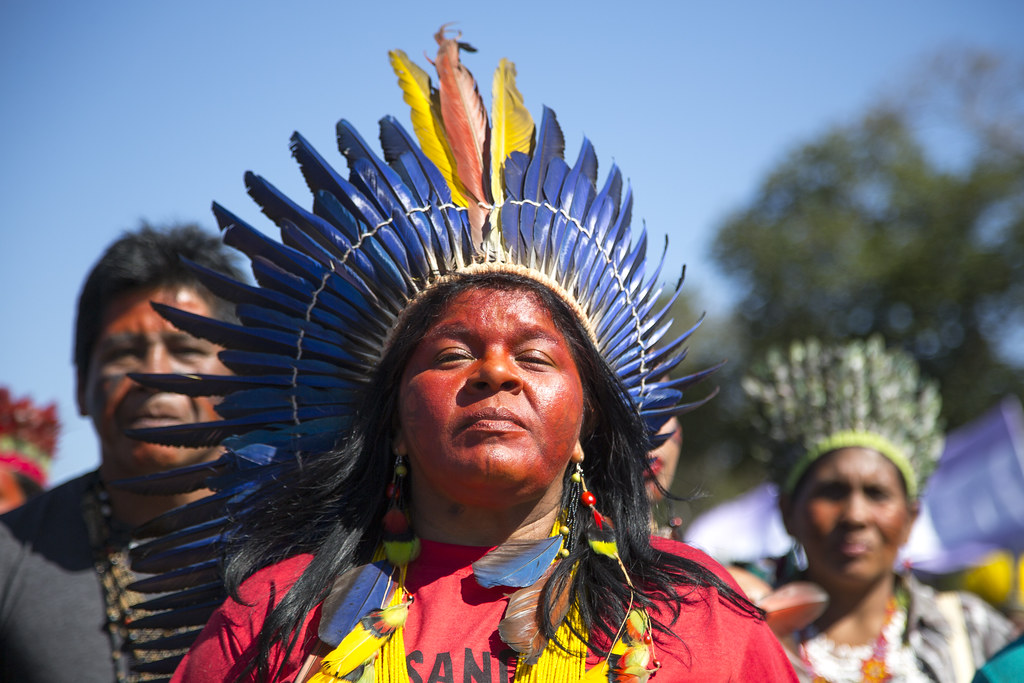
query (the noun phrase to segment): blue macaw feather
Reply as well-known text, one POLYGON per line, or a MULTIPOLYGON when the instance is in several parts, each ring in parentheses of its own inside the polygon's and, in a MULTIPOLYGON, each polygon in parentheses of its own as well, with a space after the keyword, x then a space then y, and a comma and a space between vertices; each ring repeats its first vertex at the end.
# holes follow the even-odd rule
POLYGON ((289 386, 292 382, 288 375, 263 375, 250 377, 229 375, 189 374, 191 375, 170 374, 129 373, 129 377, 146 387, 162 391, 177 393, 193 397, 204 396, 222 396, 228 393, 249 388, 254 385, 268 385, 289 386))
MULTIPOLYGON (((296 357, 295 338, 293 334, 269 329, 254 329, 238 324, 211 319, 154 302, 152 306, 163 317, 177 327, 193 335, 230 348, 269 351, 282 355, 296 357)), ((322 343, 316 346, 310 345, 308 356, 312 359, 332 362, 345 359, 332 353, 330 348, 322 343)))
POLYGON ((300 313, 307 308, 295 298, 273 290, 254 286, 234 280, 217 272, 205 268, 183 257, 183 262, 196 273, 200 280, 206 288, 217 297, 236 304, 247 303, 254 304, 294 314, 300 313))
POLYGON ((417 158, 409 151, 403 151, 398 157, 389 163, 413 195, 417 205, 424 207, 430 206, 432 193, 430 183, 417 158))
POLYGON ((184 425, 128 430, 124 431, 130 437, 165 445, 195 448, 212 446, 224 442, 227 438, 276 423, 291 423, 297 420, 313 419, 328 416, 321 408, 301 408, 296 412, 285 410, 269 411, 238 418, 184 425))
POLYGON ((242 375, 251 374, 275 374, 275 370, 287 373, 296 372, 299 376, 320 375, 332 375, 337 370, 330 363, 318 360, 305 358, 299 359, 284 357, 279 354, 260 351, 252 351, 229 348, 221 351, 219 355, 221 362, 234 372, 242 375))
POLYGON ((486 589, 498 586, 523 587, 533 585, 547 570, 558 555, 561 548, 562 536, 556 535, 539 541, 509 541, 493 549, 473 564, 474 575, 478 583, 486 589))
MULTIPOLYGON (((650 325, 661 324, 647 335, 647 344, 650 349, 656 348, 656 346, 667 333, 673 324, 673 320, 669 319, 665 320, 657 318, 653 318, 650 325)), ((653 358, 653 354, 649 349, 648 354, 648 363, 653 358)))
POLYGON ((425 258, 431 271, 439 270, 438 259, 443 262, 449 262, 451 254, 444 217, 431 202, 429 183, 416 157, 409 152, 405 152, 399 159, 394 162, 396 169, 410 187, 414 187, 418 198, 425 210, 411 213, 407 218, 415 229, 419 240, 423 246, 425 258))
POLYGON ((334 448, 340 435, 350 432, 352 420, 351 416, 336 416, 309 420, 300 425, 285 428, 257 429, 225 439, 222 445, 228 448, 247 448, 258 445, 271 445, 287 452, 322 453, 334 448))
MULTIPOLYGON (((196 638, 203 631, 203 625, 183 630, 176 630, 173 635, 142 641, 135 646, 135 650, 167 652, 176 650, 180 651, 187 650, 194 643, 196 638)), ((173 673, 183 657, 183 654, 175 654, 155 662, 165 664, 159 671, 152 670, 159 667, 149 667, 150 661, 146 662, 147 673, 173 673)), ((169 683, 170 676, 163 678, 153 678, 154 683, 169 683)), ((191 627, 195 625, 189 624, 185 627, 191 627)))
POLYGON ((622 200, 622 192, 623 184, 621 172, 617 165, 613 163, 610 169, 604 185, 599 193, 598 197, 607 200, 610 206, 613 207, 614 212, 610 220, 597 237, 603 244, 608 235, 608 230, 617 222, 619 207, 622 200))
POLYGON ((193 625, 204 618, 208 620, 212 614, 221 604, 224 600, 207 602, 182 608, 174 611, 162 612, 132 619, 126 626, 131 630, 154 629, 173 629, 193 625))
MULTIPOLYGON (((314 227, 321 232, 326 232, 323 218, 303 208, 294 202, 263 177, 249 172, 246 177, 247 181, 247 191, 256 203, 260 205, 262 211, 280 227, 287 221, 298 226, 304 226, 308 232, 314 227)), ((301 258, 308 260, 309 256, 296 250, 296 254, 302 254, 301 258)))
MULTIPOLYGON (((246 174, 247 188, 248 193, 261 207, 262 212, 270 218, 280 227, 287 222, 303 226, 309 231, 328 229, 322 218, 299 207, 263 178, 250 172, 246 174)), ((250 257, 261 256, 282 270, 308 281, 320 281, 324 272, 324 266, 315 259, 283 243, 271 240, 262 234, 252 234, 249 240, 260 250, 256 253, 247 252, 250 257)), ((232 229, 244 229, 248 232, 253 231, 251 227, 236 224, 232 229)))
POLYGON ((406 152, 411 153, 417 161, 417 165, 424 173, 430 185, 432 199, 441 204, 448 204, 452 202, 451 191, 439 170, 426 156, 401 124, 393 116, 385 116, 380 122, 380 138, 386 161, 390 163, 406 152))
POLYGON ((575 220, 580 221, 586 214, 595 194, 594 189, 596 182, 597 163, 593 148, 589 141, 585 137, 577 160, 564 181, 559 203, 575 220))
POLYGON ((503 227, 504 235, 510 251, 519 261, 526 260, 528 252, 527 245, 523 235, 523 226, 531 222, 534 214, 532 206, 529 214, 524 214, 525 206, 519 203, 523 199, 525 176, 530 158, 522 152, 514 151, 509 155, 504 168, 504 187, 506 195, 506 200, 500 211, 500 219, 503 227))
POLYGON ((134 571, 154 574, 172 570, 183 565, 191 565, 217 559, 223 550, 223 539, 215 536, 178 544, 173 548, 159 552, 153 552, 143 557, 133 558, 132 567, 134 571))
POLYGON ((222 582, 218 581, 192 587, 174 593, 163 595, 134 604, 132 608, 147 611, 156 611, 170 609, 203 603, 217 599, 223 602, 225 595, 225 591, 222 582))
MULTIPOLYGON (((414 278, 425 279, 429 274, 431 270, 430 264, 432 260, 427 254, 427 249, 430 245, 429 241, 424 244, 423 237, 425 231, 420 230, 413 224, 412 219, 399 210, 394 210, 391 215, 391 226, 399 242, 403 247, 403 253, 410 266, 410 273, 414 278)), ((414 213, 411 218, 423 220, 422 214, 414 213)), ((426 233, 428 240, 430 233, 426 233)))
POLYGON ((387 605, 388 597, 392 592, 394 585, 391 579, 392 567, 387 561, 383 560, 378 562, 362 565, 349 570, 337 578, 323 603, 318 634, 320 640, 335 648, 352 630, 358 622, 372 610, 381 608, 387 605))
POLYGON ((152 539, 143 545, 137 545, 130 550, 130 556, 133 561, 143 559, 172 550, 180 545, 196 542, 202 539, 216 538, 222 543, 228 536, 225 529, 225 518, 217 517, 179 530, 157 538, 152 539))
POLYGON ((585 236, 575 230, 565 230, 555 244, 556 254, 556 261, 559 271, 572 273, 571 264, 574 260, 581 243, 586 241, 585 236))
MULTIPOLYGON (((351 392, 333 392, 298 385, 284 389, 276 388, 259 388, 235 393, 225 398, 218 407, 218 411, 226 420, 241 419, 251 415, 256 411, 263 412, 292 410, 294 406, 300 405, 306 410, 318 405, 322 413, 316 417, 344 414, 352 409, 358 402, 351 396, 351 392)), ((300 415, 299 411, 295 411, 295 415, 300 415)))
POLYGON ((215 461, 197 463, 148 475, 117 480, 116 484, 118 488, 135 493, 146 495, 169 495, 190 492, 206 487, 206 482, 208 478, 217 474, 232 466, 229 458, 222 456, 215 461))
MULTIPOLYGON (((138 526, 132 533, 138 538, 153 538, 166 535, 200 523, 207 523, 214 519, 219 519, 218 513, 223 511, 225 504, 239 495, 239 491, 217 491, 207 496, 164 513, 138 526)), ((249 488, 256 486, 252 484, 249 488)))
POLYGON ((542 192, 543 199, 554 206, 558 206, 563 185, 570 170, 567 164, 560 158, 556 158, 551 160, 543 179, 542 192))
MULTIPOLYGON (((311 257, 327 270, 337 270, 341 265, 341 253, 333 253, 328 246, 316 239, 313 235, 321 235, 324 231, 314 229, 312 225, 301 225, 288 221, 282 221, 279 226, 282 242, 288 246, 311 257)), ((317 225, 329 226, 330 225, 323 217, 313 215, 317 225)))
POLYGON ((606 348, 614 342, 623 325, 627 324, 628 320, 633 317, 635 312, 627 292, 620 291, 616 295, 608 308, 607 314, 601 319, 595 329, 598 338, 604 340, 601 349, 606 348))
MULTIPOLYGON (((362 254, 352 246, 358 243, 361 235, 365 231, 365 227, 347 206, 342 204, 334 193, 324 190, 318 190, 314 196, 314 214, 324 219, 332 229, 316 230, 307 234, 314 239, 320 242, 338 258, 339 262, 346 263, 354 257, 358 258, 362 254)), ((363 270, 372 274, 372 267, 367 260, 363 270)), ((309 226, 315 229, 319 226, 309 226)))
POLYGON ((139 580, 131 583, 128 589, 143 593, 167 593, 188 588, 203 583, 207 583, 220 579, 219 561, 211 560, 201 564, 188 566, 158 575, 139 580))
MULTIPOLYGON (((397 209, 403 213, 420 207, 420 203, 415 200, 410 190, 405 185, 396 171, 378 157, 368 146, 356 130, 343 118, 336 127, 339 148, 348 161, 351 174, 357 173, 357 162, 361 162, 374 170, 372 175, 380 178, 374 183, 374 192, 367 196, 376 196, 382 207, 390 207, 390 212, 397 209)), ((368 179, 371 178, 361 169, 358 173, 368 179)))
POLYGON ((346 343, 343 330, 328 328, 310 320, 303 320, 274 310, 248 304, 240 304, 236 310, 236 315, 245 326, 267 330, 275 330, 296 340, 294 346, 301 349, 303 357, 309 351, 318 351, 322 355, 328 355, 332 358, 351 360, 353 356, 342 345, 346 343))
POLYGON ((292 271, 284 269, 260 256, 252 258, 252 271, 255 279, 259 286, 269 289, 273 289, 284 293, 289 296, 307 298, 312 298, 313 292, 317 290, 317 286, 311 281, 298 276, 292 271))
MULTIPOLYGON (((522 199, 541 203, 545 199, 543 189, 550 162, 555 159, 561 159, 564 149, 564 138, 553 111, 545 107, 543 111, 541 123, 538 129, 537 144, 534 153, 527 166, 522 185, 522 199)), ((524 233, 528 247, 539 257, 538 246, 543 250, 544 240, 537 237, 547 238, 546 230, 540 237, 536 233, 537 222, 535 215, 539 209, 527 202, 521 209, 521 228, 533 228, 534 236, 524 233)))
POLYGON ((342 236, 354 245, 360 243, 361 237, 377 222, 363 215, 363 209, 367 207, 371 214, 375 214, 376 210, 359 192, 350 181, 343 179, 338 179, 342 186, 338 192, 329 192, 325 190, 318 190, 313 197, 329 204, 325 208, 331 210, 326 216, 314 202, 314 213, 327 219, 336 227, 342 231, 342 236), (336 203, 343 211, 337 210, 330 202, 336 203))
POLYGON ((540 199, 544 180, 543 176, 547 173, 549 163, 554 159, 561 159, 563 155, 565 146, 564 138, 556 117, 551 109, 544 107, 540 126, 538 130, 537 145, 529 164, 525 175, 523 197, 531 199, 540 199))
POLYGON ((532 228, 532 234, 528 233, 524 235, 527 240, 530 251, 533 255, 533 267, 543 268, 543 264, 547 263, 550 246, 550 235, 552 224, 556 219, 556 215, 546 206, 537 207, 532 228))
POLYGON ((598 175, 598 160, 595 149, 589 139, 584 137, 574 168, 578 169, 579 174, 588 180, 590 187, 596 187, 598 175))
POLYGON ((621 327, 608 333, 609 339, 602 349, 602 355, 606 354, 609 360, 618 371, 623 371, 613 362, 620 352, 623 345, 637 345, 639 342, 639 334, 631 319, 632 315, 625 315, 621 327))
POLYGON ((630 245, 630 238, 633 197, 631 186, 627 185, 625 198, 622 203, 616 223, 613 229, 609 231, 606 247, 612 255, 612 261, 621 262, 630 245))
POLYGON ((625 278, 627 282, 634 283, 639 281, 642 277, 646 255, 647 241, 646 226, 642 224, 640 234, 638 238, 634 243, 632 249, 624 259, 620 263, 621 267, 625 269, 625 278))
POLYGON ((342 177, 316 150, 300 133, 294 132, 290 139, 290 145, 291 153, 298 163, 301 172, 311 193, 315 195, 318 191, 323 190, 333 193, 341 192, 341 183, 342 177))

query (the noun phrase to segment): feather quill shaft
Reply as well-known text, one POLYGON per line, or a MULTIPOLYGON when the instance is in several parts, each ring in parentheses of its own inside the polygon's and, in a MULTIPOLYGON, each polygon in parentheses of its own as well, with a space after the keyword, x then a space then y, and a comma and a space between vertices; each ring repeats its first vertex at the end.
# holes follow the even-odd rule
MULTIPOLYGON (((533 665, 537 663, 548 642, 540 601, 553 571, 550 567, 537 582, 514 593, 510 596, 504 617, 499 624, 498 631, 502 640, 514 650, 524 656, 526 664, 533 665)), ((555 631, 565 618, 569 608, 569 581, 563 581, 552 598, 548 616, 550 631, 555 631)))

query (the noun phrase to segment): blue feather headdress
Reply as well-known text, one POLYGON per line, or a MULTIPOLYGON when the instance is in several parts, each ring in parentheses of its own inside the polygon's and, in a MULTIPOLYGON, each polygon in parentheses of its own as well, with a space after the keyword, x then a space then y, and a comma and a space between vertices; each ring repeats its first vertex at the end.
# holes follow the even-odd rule
POLYGON ((681 404, 683 389, 712 370, 670 380, 668 374, 684 357, 683 344, 692 331, 656 349, 672 320, 667 317, 683 279, 663 302, 659 280, 665 252, 652 270, 648 265, 646 232, 634 239, 630 227, 632 196, 614 165, 598 190, 596 153, 586 139, 573 166, 563 161, 564 140, 553 112, 545 108, 536 131, 514 85, 514 68, 504 60, 496 73, 493 124, 485 109, 467 122, 450 119, 445 98, 462 98, 463 110, 483 107, 473 79, 444 42, 438 58, 439 89, 399 51, 391 53, 420 144, 391 116, 380 120, 381 159, 346 120, 337 124, 338 144, 350 170, 346 178, 331 167, 299 133, 293 135, 290 147, 313 196, 311 209, 303 208, 257 174, 246 174, 246 190, 280 229, 281 242, 268 238, 219 205, 212 207, 226 242, 249 256, 255 281, 253 286, 193 265, 212 293, 236 304, 238 323, 213 320, 159 305, 159 311, 176 326, 225 347, 220 356, 234 376, 149 376, 140 379, 151 386, 194 396, 222 396, 220 421, 136 432, 139 438, 183 446, 223 444, 227 452, 220 460, 137 481, 134 488, 156 494, 208 486, 215 494, 154 520, 141 531, 148 536, 166 535, 139 548, 133 567, 159 575, 135 585, 144 592, 189 591, 156 599, 142 606, 167 611, 161 624, 201 624, 216 604, 218 554, 226 533, 224 509, 244 516, 280 478, 299 467, 301 460, 335 448, 338 435, 348 433, 355 412, 371 394, 370 379, 404 313, 417 298, 440 282, 473 272, 512 272, 530 277, 554 290, 576 312, 597 350, 622 382, 625 400, 644 419, 653 443, 667 418, 699 404, 681 404))

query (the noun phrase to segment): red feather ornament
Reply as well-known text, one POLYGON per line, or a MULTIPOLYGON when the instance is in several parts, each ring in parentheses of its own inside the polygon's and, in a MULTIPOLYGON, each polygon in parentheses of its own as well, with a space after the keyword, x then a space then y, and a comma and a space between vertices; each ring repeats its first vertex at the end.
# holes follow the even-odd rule
POLYGON ((439 47, 435 64, 439 79, 440 108, 444 125, 455 161, 457 178, 468 194, 467 198, 474 243, 479 245, 483 240, 482 231, 491 203, 487 187, 490 176, 489 141, 490 129, 487 112, 475 80, 470 72, 459 60, 459 49, 473 49, 459 42, 456 38, 447 38, 445 25, 434 35, 439 47))

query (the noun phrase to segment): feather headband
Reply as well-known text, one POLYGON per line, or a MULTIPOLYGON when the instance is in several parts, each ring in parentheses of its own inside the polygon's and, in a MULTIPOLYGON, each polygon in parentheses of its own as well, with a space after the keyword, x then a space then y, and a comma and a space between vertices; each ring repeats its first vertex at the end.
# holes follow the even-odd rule
POLYGON ((916 498, 941 454, 943 439, 940 417, 941 401, 936 385, 920 378, 916 361, 900 350, 887 351, 882 337, 874 336, 866 340, 854 340, 844 344, 824 345, 814 338, 792 343, 787 353, 773 348, 743 381, 743 388, 755 405, 757 416, 755 423, 769 455, 769 467, 781 490, 790 494, 815 460, 836 449, 856 446, 874 449, 896 464, 904 480, 910 498, 916 498))

